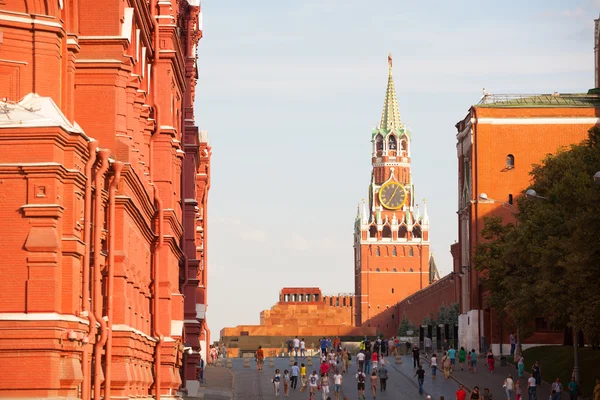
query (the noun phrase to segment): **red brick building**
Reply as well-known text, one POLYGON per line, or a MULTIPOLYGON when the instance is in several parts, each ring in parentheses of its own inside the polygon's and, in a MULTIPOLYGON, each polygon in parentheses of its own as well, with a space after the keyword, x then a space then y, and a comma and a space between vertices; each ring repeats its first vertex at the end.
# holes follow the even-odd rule
MULTIPOLYGON (((483 349, 491 346, 496 354, 500 353, 500 343, 505 354, 509 352, 508 330, 496 317, 493 311, 486 306, 479 273, 474 269, 471 261, 477 244, 480 240, 485 216, 496 215, 502 217, 506 223, 514 223, 514 216, 517 212, 516 199, 530 186, 532 164, 540 163, 547 154, 556 152, 559 148, 580 142, 586 138, 588 130, 599 123, 600 98, 593 94, 563 94, 556 93, 540 95, 486 95, 478 105, 472 107, 466 117, 456 125, 457 131, 458 180, 459 196, 458 217, 459 221, 458 244, 453 250, 455 268, 462 274, 459 325, 459 339, 461 344, 468 348, 483 349)), ((536 324, 536 332, 524 342, 524 347, 540 344, 563 342, 563 331, 552 331, 541 318, 536 324)))
POLYGON ((205 134, 198 133, 193 113, 196 77, 196 47, 202 35, 198 1, 60 1, 6 0, 0 4, 0 225, 4 234, 0 249, 0 359, 0 397, 61 398, 172 397, 188 381, 194 380, 199 351, 210 338, 205 322, 206 298, 206 232, 207 198, 210 181, 210 148, 205 134))
POLYGON ((356 315, 355 319, 357 326, 373 327, 388 336, 396 335, 398 322, 395 310, 396 303, 430 284, 436 271, 430 271, 429 231, 430 221, 424 200, 421 215, 415 196, 415 188, 411 172, 411 133, 401 121, 392 72, 391 54, 388 58, 389 75, 381 122, 372 132, 372 172, 369 187, 369 201, 359 206, 354 235, 356 315))

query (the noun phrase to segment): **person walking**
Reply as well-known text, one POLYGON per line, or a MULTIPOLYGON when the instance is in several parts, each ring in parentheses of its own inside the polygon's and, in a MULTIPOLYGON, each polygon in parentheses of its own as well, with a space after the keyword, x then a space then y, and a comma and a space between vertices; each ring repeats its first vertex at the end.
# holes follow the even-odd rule
POLYGON ((537 400, 537 393, 536 380, 532 374, 528 379, 527 382, 528 400, 537 400))
POLYGON ((327 400, 330 390, 330 382, 329 377, 327 373, 322 373, 320 381, 320 385, 322 393, 322 398, 323 400, 327 400))
POLYGON ((442 358, 442 366, 444 374, 445 379, 449 379, 450 375, 451 363, 450 359, 446 353, 445 352, 442 358))
POLYGON ((448 355, 450 359, 451 367, 452 371, 453 371, 455 367, 456 355, 456 350, 451 346, 449 350, 448 351, 448 355))
POLYGON ((471 353, 471 371, 472 373, 476 373, 477 361, 477 354, 475 350, 476 349, 472 349, 470 355, 471 353))
POLYGON ((419 387, 419 394, 423 395, 423 386, 425 374, 425 372, 420 364, 419 363, 418 368, 414 376, 415 378, 416 376, 418 381, 419 387))
POLYGON ((360 370, 359 370, 356 375, 357 384, 358 398, 359 399, 365 399, 365 387, 366 377, 365 373, 360 370))
POLYGON ((432 350, 432 341, 430 337, 426 336, 424 339, 425 353, 425 357, 428 357, 432 350))
POLYGON ((539 363, 540 362, 536 360, 536 361, 532 367, 532 374, 534 377, 536 382, 536 386, 540 386, 542 381, 541 374, 541 367, 539 363))
POLYGON ((462 372, 464 369, 464 364, 466 359, 467 353, 463 346, 461 347, 458 353, 459 365, 462 372))
POLYGON ((418 345, 416 343, 415 345, 412 349, 413 363, 413 368, 416 368, 419 364, 420 366, 420 349, 418 345))
POLYGON ((516 338, 514 334, 515 333, 510 333, 509 337, 510 347, 510 356, 513 356, 515 352, 516 346, 516 338))
POLYGON ((579 384, 576 382, 575 377, 572 377, 571 380, 568 385, 568 390, 570 397, 571 400, 577 400, 580 391, 579 384))
POLYGON ((371 353, 370 346, 367 345, 367 347, 365 351, 365 358, 364 362, 365 368, 364 370, 365 374, 370 375, 371 369, 371 359, 372 355, 371 353))
POLYGON ((200 384, 204 384, 205 383, 204 379, 204 375, 205 363, 204 359, 203 359, 201 354, 199 354, 199 358, 200 358, 198 369, 199 369, 199 382, 200 384))
POLYGON ((471 400, 480 400, 481 396, 480 394, 479 387, 477 386, 475 386, 472 391, 469 398, 471 400))
POLYGON ((363 351, 359 351, 359 352, 356 357, 357 362, 359 371, 364 371, 365 354, 363 351))
POLYGON ((315 400, 314 397, 316 395, 318 387, 319 378, 316 371, 313 371, 311 375, 310 375, 308 379, 309 393, 309 400, 315 400))
POLYGON ((378 369, 378 374, 380 382, 380 388, 381 392, 386 391, 387 386, 388 372, 387 367, 384 365, 378 369))
POLYGON ((512 392, 514 388, 514 381, 511 374, 510 373, 506 379, 505 379, 503 387, 505 391, 507 400, 511 400, 512 392))
POLYGON ((259 371, 263 371, 264 357, 264 351, 262 350, 262 346, 259 346, 256 352, 256 356, 257 370, 259 371))
POLYGON ((515 385, 515 399, 518 400, 522 400, 522 391, 521 384, 519 380, 516 380, 515 385))
POLYGON ((335 400, 339 400, 341 395, 343 375, 338 371, 340 370, 336 370, 336 372, 333 376, 333 380, 334 386, 333 390, 334 392, 334 398, 335 400))
POLYGON ((279 396, 280 384, 281 379, 280 370, 278 369, 276 369, 274 375, 272 379, 272 382, 274 386, 274 390, 275 396, 279 396))
POLYGON ((493 396, 489 389, 490 388, 484 388, 483 399, 484 400, 492 400, 493 398, 493 396))
POLYGON ((290 376, 291 382, 291 388, 295 390, 296 391, 298 378, 300 374, 300 369, 297 362, 294 362, 293 366, 291 368, 291 372, 290 376))
POLYGON ((378 352, 373 352, 371 358, 371 367, 373 372, 376 372, 378 367, 379 360, 379 356, 378 352))
POLYGON ((300 369, 301 387, 300 392, 304 392, 307 386, 308 380, 307 374, 306 371, 306 367, 304 363, 302 363, 300 369))
POLYGON ((297 335, 293 340, 293 345, 295 352, 295 358, 297 359, 299 355, 300 345, 300 340, 297 335))
POLYGON ((302 358, 305 358, 306 356, 306 343, 303 337, 300 343, 300 353, 302 358))
POLYGON ((373 395, 373 399, 376 399, 377 391, 378 376, 376 371, 373 371, 370 377, 371 390, 373 395))
POLYGON ((524 359, 523 355, 520 355, 520 356, 517 363, 518 375, 519 379, 520 378, 523 376, 524 372, 524 359))
POLYGON ((434 380, 436 379, 437 365, 437 355, 434 353, 431 358, 430 361, 430 367, 433 381, 434 380))
POLYGON ((466 399, 467 393, 462 384, 459 384, 459 388, 456 393, 456 400, 464 400, 466 399))
POLYGON ((289 397, 289 390, 291 379, 290 373, 288 370, 284 370, 283 379, 284 392, 284 396, 289 397))
POLYGON ((558 376, 552 384, 551 389, 553 393, 552 400, 561 400, 562 388, 562 384, 559 377, 558 376))
POLYGON ((494 372, 495 363, 495 359, 493 353, 491 349, 489 349, 487 353, 487 363, 489 370, 490 374, 494 372))
POLYGON ((596 400, 600 400, 600 378, 596 378, 596 384, 593 391, 593 399, 596 400))

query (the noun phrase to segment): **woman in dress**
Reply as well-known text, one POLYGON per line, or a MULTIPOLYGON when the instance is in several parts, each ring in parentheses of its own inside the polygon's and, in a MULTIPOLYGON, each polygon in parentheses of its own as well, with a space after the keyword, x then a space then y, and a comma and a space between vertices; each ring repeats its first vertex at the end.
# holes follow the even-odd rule
POLYGON ((520 355, 517 363, 518 373, 519 378, 521 378, 523 376, 524 372, 524 359, 523 355, 520 355))
POLYGON ((280 388, 280 383, 281 379, 280 370, 276 368, 275 373, 272 379, 272 383, 274 384, 274 390, 275 396, 279 396, 280 388))
POLYGON ((437 365, 437 355, 434 353, 431 358, 430 361, 430 366, 432 375, 432 379, 434 380, 436 379, 437 365))
POLYGON ((495 359, 493 353, 491 349, 489 349, 487 353, 487 363, 489 370, 490 374, 491 373, 494 371, 495 363, 495 359))
POLYGON ((373 371, 370 377, 371 388, 373 396, 373 399, 376 399, 377 389, 378 379, 376 371, 373 371))
POLYGON ((290 374, 288 370, 284 370, 283 379, 284 390, 284 394, 286 397, 289 396, 289 387, 291 379, 291 378, 290 374))

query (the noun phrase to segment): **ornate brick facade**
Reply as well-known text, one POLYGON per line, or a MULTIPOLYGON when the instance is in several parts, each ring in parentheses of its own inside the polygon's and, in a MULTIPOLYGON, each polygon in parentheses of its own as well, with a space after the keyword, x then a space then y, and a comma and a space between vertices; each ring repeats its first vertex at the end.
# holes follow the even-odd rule
POLYGON ((388 85, 380 124, 372 132, 372 173, 369 188, 369 200, 359 205, 355 226, 354 241, 356 312, 355 318, 357 326, 373 327, 387 336, 396 335, 398 322, 394 311, 396 303, 430 284, 436 271, 430 270, 429 234, 430 222, 425 203, 421 214, 416 200, 411 168, 411 133, 406 125, 401 121, 392 74, 392 59, 390 54, 388 85))
POLYGON ((0 284, 0 397, 62 398, 171 397, 194 376, 200 350, 210 337, 204 319, 206 307, 206 234, 207 196, 210 183, 210 150, 206 135, 199 133, 194 121, 193 108, 196 76, 196 46, 202 35, 198 1, 78 0, 68 1, 6 0, 0 4, 0 167, 0 225, 6 237, 1 243, 0 284))

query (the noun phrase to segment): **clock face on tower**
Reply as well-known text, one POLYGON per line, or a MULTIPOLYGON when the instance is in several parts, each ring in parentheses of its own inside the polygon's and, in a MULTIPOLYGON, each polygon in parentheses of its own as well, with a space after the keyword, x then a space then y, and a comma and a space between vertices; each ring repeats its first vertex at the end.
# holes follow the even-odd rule
POLYGON ((406 200, 407 196, 406 190, 402 184, 395 182, 390 181, 386 183, 380 188, 379 193, 379 198, 380 202, 386 209, 395 210, 401 208, 404 204, 406 200))

